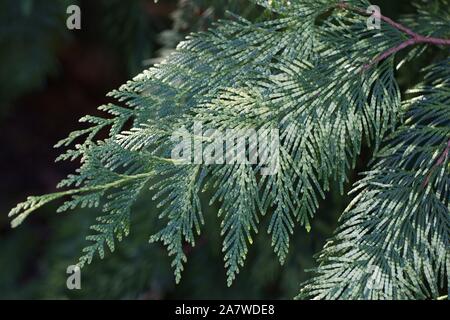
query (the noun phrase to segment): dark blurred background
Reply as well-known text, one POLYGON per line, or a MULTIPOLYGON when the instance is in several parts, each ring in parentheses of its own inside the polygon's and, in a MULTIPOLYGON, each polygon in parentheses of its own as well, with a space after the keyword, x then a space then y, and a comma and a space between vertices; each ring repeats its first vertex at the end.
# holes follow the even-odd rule
MULTIPOLYGON (((157 218, 156 210, 149 199, 141 199, 136 206, 131 235, 120 244, 114 254, 108 254, 104 260, 97 260, 82 270, 82 290, 66 290, 66 267, 75 263, 85 243, 84 238, 95 215, 87 209, 63 214, 55 214, 57 204, 43 208, 16 230, 10 229, 7 213, 16 203, 24 200, 27 195, 53 192, 57 183, 75 168, 76 164, 53 162, 58 153, 52 146, 59 140, 78 127, 77 119, 86 114, 95 114, 97 106, 107 102, 106 94, 166 55, 190 32, 204 30, 215 20, 224 16, 226 9, 253 19, 263 16, 263 11, 244 0, 158 0, 85 0, 0 0, 0 236, 0 299, 91 298, 132 298, 149 299, 182 298, 280 298, 289 299, 296 295, 301 282, 310 276, 303 271, 314 266, 313 254, 319 251, 336 226, 338 217, 347 204, 349 199, 335 191, 330 192, 313 221, 311 233, 297 227, 286 264, 281 267, 272 251, 270 237, 261 231, 250 252, 246 265, 231 288, 227 288, 215 207, 206 209, 206 230, 195 249, 187 248, 189 260, 180 285, 175 285, 169 259, 162 245, 148 244, 149 236, 156 230, 157 218), (81 7, 82 29, 70 31, 66 27, 66 7, 75 3, 81 7)), ((410 1, 377 1, 385 15, 395 18, 401 14, 411 12, 410 1)), ((366 147, 354 173, 350 174, 348 189, 357 177, 357 172, 365 169, 372 152, 366 147)), ((405 72, 398 76, 403 87, 415 82, 415 73, 405 72)))

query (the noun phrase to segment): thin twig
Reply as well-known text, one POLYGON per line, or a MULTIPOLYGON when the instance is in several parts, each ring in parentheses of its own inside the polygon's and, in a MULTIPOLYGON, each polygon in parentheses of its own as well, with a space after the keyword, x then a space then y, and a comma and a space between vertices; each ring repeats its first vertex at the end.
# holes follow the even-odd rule
MULTIPOLYGON (((387 50, 379 55, 368 64, 363 67, 363 71, 371 67, 371 66, 380 62, 394 54, 410 46, 423 43, 428 44, 437 45, 450 46, 450 39, 445 39, 425 36, 421 35, 406 27, 379 13, 376 16, 396 29, 410 36, 411 38, 394 47, 387 50)), ((449 156, 450 150, 450 140, 449 140, 446 147, 431 169, 424 182, 423 186, 425 187, 429 182, 431 176, 436 169, 444 163, 445 159, 449 156)), ((365 16, 369 16, 371 14, 360 8, 354 7, 342 2, 337 4, 338 8, 352 11, 365 16)))
POLYGON ((445 160, 449 155, 450 151, 450 140, 448 140, 446 148, 444 150, 434 165, 431 169, 426 178, 423 185, 424 187, 428 184, 431 177, 431 176, 435 170, 437 168, 443 164, 445 160))
POLYGON ((439 166, 443 164, 445 160, 448 156, 450 151, 450 139, 447 144, 447 146, 441 155, 436 164, 436 166, 439 166))
MULTIPOLYGON (((385 16, 380 13, 377 13, 377 17, 383 21, 390 25, 394 28, 410 36, 411 38, 388 50, 382 53, 374 59, 368 64, 363 67, 364 71, 373 65, 408 47, 417 44, 430 44, 435 45, 450 46, 450 39, 447 39, 431 37, 421 35, 406 27, 399 23, 394 21, 388 17, 385 16)), ((337 4, 338 8, 347 10, 352 11, 364 16, 370 16, 371 14, 360 8, 355 7, 343 2, 337 4)))

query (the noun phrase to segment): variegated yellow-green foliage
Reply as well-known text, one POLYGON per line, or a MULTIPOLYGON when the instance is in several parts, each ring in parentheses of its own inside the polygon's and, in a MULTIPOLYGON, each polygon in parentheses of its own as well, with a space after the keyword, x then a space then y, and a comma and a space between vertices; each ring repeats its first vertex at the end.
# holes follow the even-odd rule
MULTIPOLYGON (((448 258, 449 210, 449 115, 450 91, 448 84, 450 68, 448 59, 429 69, 425 84, 415 91, 419 96, 403 103, 395 75, 394 53, 378 63, 370 63, 382 53, 403 43, 409 36, 391 24, 382 22, 380 30, 367 28, 367 17, 354 10, 345 10, 340 4, 344 1, 322 0, 254 0, 271 13, 266 20, 253 23, 237 16, 219 22, 209 31, 195 34, 182 41, 169 57, 110 94, 118 103, 99 107, 108 114, 104 118, 89 116, 80 119, 89 127, 72 133, 56 146, 68 148, 58 160, 81 160, 81 167, 58 185, 65 190, 59 193, 30 198, 11 211, 14 225, 18 225, 33 211, 53 200, 68 197, 58 211, 82 207, 99 207, 102 212, 79 262, 81 266, 92 261, 95 254, 104 255, 105 245, 113 252, 116 237, 119 241, 130 232, 130 217, 133 205, 139 195, 157 200, 162 211, 160 216, 167 224, 149 240, 164 243, 173 259, 176 281, 180 281, 186 257, 183 247, 187 244, 194 246, 204 222, 199 194, 206 190, 213 193, 211 202, 219 203, 225 265, 230 286, 243 264, 262 215, 271 212, 269 230, 273 248, 281 263, 285 261, 295 224, 310 228, 310 222, 332 181, 337 181, 343 190, 349 170, 354 167, 364 139, 377 151, 382 144, 376 164, 356 186, 357 197, 343 216, 341 225, 320 256, 316 276, 301 288, 300 298, 412 298, 435 297, 446 282, 448 258), (280 134, 278 171, 273 175, 262 175, 260 166, 239 163, 222 165, 180 164, 170 158, 173 147, 172 133, 181 127, 192 129, 195 121, 202 121, 205 129, 278 129, 280 134), (97 140, 98 132, 109 131, 107 139, 97 140)), ((435 17, 430 10, 428 19, 418 20, 416 27, 427 35, 441 36, 450 35, 448 12, 435 17), (421 26, 433 20, 440 28, 428 29, 421 26)), ((371 4, 364 0, 350 0, 345 5, 364 10, 371 4)), ((434 1, 443 13, 449 11, 448 0, 434 1)), ((415 59, 423 50, 414 49, 405 61, 415 59)), ((207 146, 208 141, 196 141, 207 146)))

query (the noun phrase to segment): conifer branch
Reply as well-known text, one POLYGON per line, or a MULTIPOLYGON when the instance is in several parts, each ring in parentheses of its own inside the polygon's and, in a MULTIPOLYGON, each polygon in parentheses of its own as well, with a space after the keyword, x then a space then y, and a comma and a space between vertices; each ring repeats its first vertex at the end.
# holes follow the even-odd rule
MULTIPOLYGON (((428 44, 440 46, 450 46, 450 39, 446 39, 426 36, 419 34, 397 22, 379 13, 376 16, 394 28, 410 36, 410 39, 406 40, 398 45, 389 49, 382 53, 374 59, 368 64, 364 65, 363 70, 367 70, 373 65, 378 63, 384 60, 394 54, 410 46, 418 44, 428 44)), ((359 14, 364 16, 368 16, 371 14, 364 10, 350 5, 346 3, 341 2, 337 4, 337 8, 348 10, 359 14)))
POLYGON ((318 265, 314 277, 303 284, 298 298, 309 299, 444 299, 440 294, 445 287, 444 279, 448 277, 447 272, 449 229, 448 208, 450 174, 449 170, 429 176, 429 182, 434 188, 423 188, 420 180, 423 173, 427 173, 438 165, 444 163, 450 151, 449 133, 450 117, 448 111, 450 63, 450 58, 426 69, 425 81, 413 90, 420 95, 404 102, 405 117, 409 118, 386 141, 385 147, 378 153, 377 160, 361 180, 356 183, 352 193, 358 193, 340 218, 340 225, 317 258, 318 265), (448 146, 442 153, 443 144, 448 146))
MULTIPOLYGON (((255 23, 237 16, 233 20, 217 22, 214 29, 189 36, 165 59, 109 94, 117 103, 100 106, 105 116, 84 116, 81 121, 90 126, 73 132, 56 146, 67 148, 58 160, 80 161, 80 167, 57 185, 67 191, 29 198, 11 210, 12 224, 17 227, 32 212, 55 200, 68 198, 56 211, 63 212, 77 208, 100 208, 78 266, 89 264, 96 255, 103 259, 106 249, 114 251, 116 242, 129 235, 135 205, 139 197, 155 206, 152 215, 164 220, 164 227, 150 237, 150 242, 162 242, 172 259, 175 281, 179 282, 188 256, 186 246, 193 248, 205 225, 203 214, 204 200, 217 205, 228 286, 242 269, 263 215, 271 215, 268 231, 273 249, 281 264, 287 262, 292 233, 299 224, 310 231, 311 221, 334 181, 343 194, 350 170, 354 169, 365 139, 379 154, 374 166, 357 184, 353 192, 359 192, 340 220, 341 224, 319 257, 316 275, 302 288, 301 297, 314 298, 372 299, 439 298, 447 272, 449 233, 448 205, 450 176, 445 168, 435 175, 437 166, 446 166, 450 150, 450 115, 447 108, 450 97, 450 58, 428 69, 425 83, 408 92, 421 95, 402 103, 402 92, 395 76, 393 54, 415 44, 450 45, 450 40, 436 38, 450 34, 450 11, 440 19, 433 14, 441 11, 438 5, 405 22, 418 33, 382 15, 384 32, 375 35, 360 16, 371 16, 362 9, 369 3, 365 0, 349 0, 330 6, 331 0, 252 0, 275 14, 255 23), (213 155, 218 159, 224 150, 232 155, 225 161, 203 163, 213 155), (331 15, 317 23, 331 9, 342 9, 356 14, 331 15), (229 139, 228 130, 237 130, 242 142, 229 139), (262 174, 266 164, 277 169, 271 175, 262 174), (248 163, 254 153, 264 161, 256 164, 248 163), (432 188, 420 188, 426 175, 432 188), (189 161, 180 160, 174 151, 182 151, 189 161), (248 137, 248 131, 255 131, 257 143, 248 137), (351 72, 364 66, 366 73, 351 72), (200 135, 196 128, 199 122, 202 128, 200 135), (367 65, 368 57, 377 57, 367 65), (99 135, 107 129, 107 136, 99 135)), ((413 51, 407 57, 411 59, 421 54, 413 51)), ((445 10, 449 0, 439 0, 445 10)))

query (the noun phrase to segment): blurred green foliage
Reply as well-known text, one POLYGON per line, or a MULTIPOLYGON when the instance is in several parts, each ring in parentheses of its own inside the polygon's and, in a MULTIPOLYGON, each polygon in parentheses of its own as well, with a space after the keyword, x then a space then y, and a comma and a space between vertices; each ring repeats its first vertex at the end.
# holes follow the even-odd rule
POLYGON ((0 113, 12 100, 29 91, 44 86, 47 75, 56 73, 58 62, 56 56, 58 50, 68 39, 68 34, 65 24, 67 6, 70 2, 66 0, 57 1, 49 0, 24 0, 20 1, 10 0, 1 0, 0 5, 0 59, 1 63, 0 74, 0 113))

